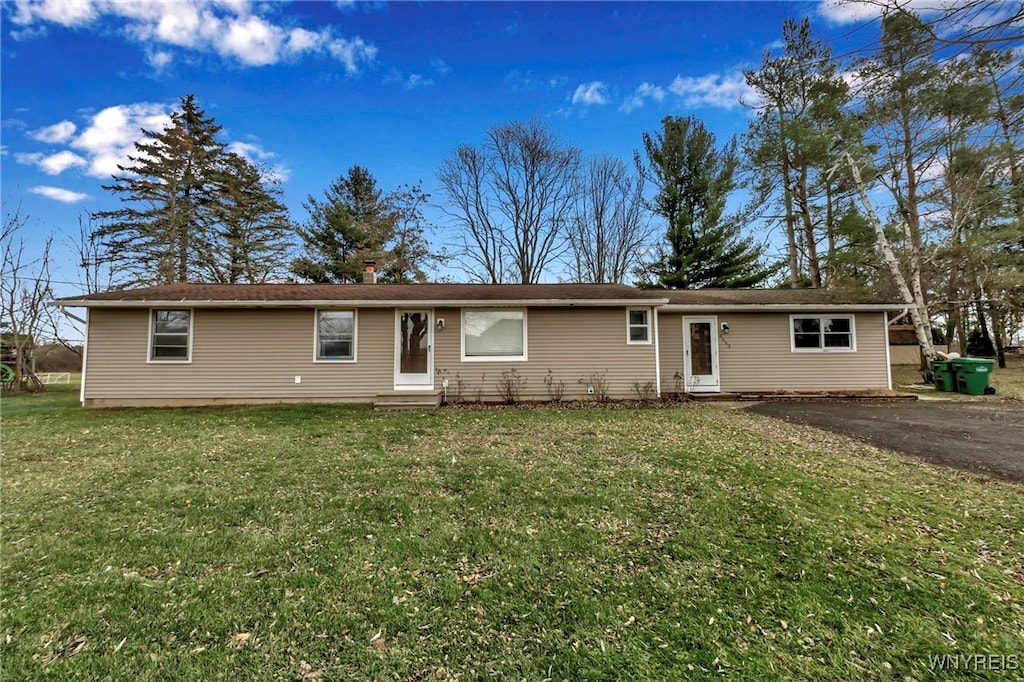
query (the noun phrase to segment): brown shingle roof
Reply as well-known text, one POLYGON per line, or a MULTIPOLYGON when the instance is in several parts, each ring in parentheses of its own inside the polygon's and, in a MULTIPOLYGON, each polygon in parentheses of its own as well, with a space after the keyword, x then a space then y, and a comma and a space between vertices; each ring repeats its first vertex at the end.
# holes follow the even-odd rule
POLYGON ((661 292, 672 305, 711 306, 716 305, 747 305, 778 306, 797 305, 801 306, 816 305, 890 305, 894 307, 902 307, 902 305, 863 294, 845 294, 823 289, 696 289, 692 290, 665 290, 661 292))
POLYGON ((664 291, 644 290, 617 284, 538 284, 528 285, 506 284, 499 285, 473 284, 205 284, 183 283, 101 293, 58 299, 61 304, 113 302, 136 303, 170 302, 293 303, 316 302, 377 302, 472 301, 477 302, 544 301, 572 303, 578 301, 619 303, 637 301, 664 302, 664 291))
POLYGON ((840 306, 903 307, 897 304, 862 295, 845 295, 822 289, 710 289, 686 290, 641 289, 619 284, 342 284, 213 284, 183 283, 101 293, 58 299, 59 304, 70 306, 138 306, 180 304, 218 306, 331 304, 394 305, 422 303, 494 304, 529 303, 552 305, 586 304, 590 305, 661 304, 697 308, 762 306, 779 307, 840 306))

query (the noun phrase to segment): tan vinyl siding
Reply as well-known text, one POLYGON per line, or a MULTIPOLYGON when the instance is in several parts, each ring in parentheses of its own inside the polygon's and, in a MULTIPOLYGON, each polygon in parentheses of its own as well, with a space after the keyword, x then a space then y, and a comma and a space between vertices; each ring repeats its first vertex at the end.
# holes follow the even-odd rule
MULTIPOLYGON (((148 363, 149 309, 94 309, 90 311, 88 365, 85 392, 86 404, 187 404, 191 401, 213 402, 278 401, 371 401, 376 394, 394 389, 395 309, 359 309, 357 313, 357 362, 314 362, 314 309, 194 309, 191 363, 148 363)), ((453 395, 458 375, 464 382, 464 399, 500 400, 497 384, 503 370, 513 370, 527 379, 522 400, 548 400, 544 379, 550 368, 556 381, 566 382, 565 399, 587 398, 586 388, 591 374, 605 375, 611 398, 635 397, 634 383, 655 382, 655 344, 627 344, 626 308, 536 308, 527 310, 528 362, 461 361, 461 309, 435 309, 434 325, 439 317, 447 321, 444 330, 435 330, 435 387, 440 389, 442 377, 450 379, 449 395, 453 395)))
POLYGON ((565 399, 588 399, 587 382, 592 374, 603 374, 608 383, 610 397, 616 398, 635 398, 634 383, 655 382, 655 344, 627 344, 626 308, 533 308, 527 310, 527 362, 461 361, 461 310, 456 308, 437 308, 435 317, 445 319, 445 328, 435 333, 435 366, 438 375, 434 385, 440 388, 442 377, 449 380, 448 397, 454 400, 457 378, 463 382, 463 401, 476 401, 478 394, 485 401, 500 400, 497 385, 503 371, 513 369, 528 380, 521 396, 525 400, 548 400, 548 395, 544 380, 550 369, 555 380, 565 382, 565 399))
POLYGON ((149 309, 100 309, 90 310, 88 363, 84 396, 87 401, 109 399, 367 399, 393 386, 394 333, 394 309, 360 309, 357 314, 357 363, 314 362, 315 322, 313 309, 194 309, 191 363, 148 363, 149 309), (301 383, 295 384, 295 376, 301 376, 301 383))
MULTIPOLYGON (((884 313, 855 313, 856 352, 791 352, 790 315, 783 313, 725 313, 717 315, 718 323, 728 322, 731 331, 726 335, 719 335, 719 363, 722 392, 865 390, 888 389, 888 367, 886 361, 887 334, 884 313)), ((683 383, 673 377, 683 375, 682 324, 684 314, 662 312, 659 316, 661 372, 663 392, 670 392, 683 383)), ((799 313, 806 317, 836 315, 836 313, 799 313)))

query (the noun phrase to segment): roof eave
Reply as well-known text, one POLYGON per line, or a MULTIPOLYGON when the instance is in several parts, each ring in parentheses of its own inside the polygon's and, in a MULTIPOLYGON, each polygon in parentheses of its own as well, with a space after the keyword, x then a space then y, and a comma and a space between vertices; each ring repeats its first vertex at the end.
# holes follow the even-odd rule
POLYGON ((895 304, 816 303, 781 304, 746 303, 742 304, 676 304, 670 303, 659 308, 660 312, 791 312, 827 310, 858 311, 885 311, 902 310, 909 307, 905 304, 895 304))
POLYGON ((118 299, 114 300, 62 299, 54 302, 58 307, 113 308, 162 308, 171 307, 208 308, 302 308, 325 307, 385 308, 446 307, 580 307, 661 306, 668 302, 666 298, 652 299, 516 299, 494 300, 468 299, 449 300, 443 299, 417 300, 350 300, 340 299, 306 300, 262 300, 162 299, 146 300, 118 299))

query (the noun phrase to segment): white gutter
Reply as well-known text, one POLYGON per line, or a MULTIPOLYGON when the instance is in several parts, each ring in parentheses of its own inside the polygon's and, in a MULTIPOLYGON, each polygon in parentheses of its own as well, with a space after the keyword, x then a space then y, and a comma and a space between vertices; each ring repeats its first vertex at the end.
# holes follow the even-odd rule
POLYGON ((61 307, 112 308, 154 308, 186 306, 192 308, 292 308, 325 307, 381 308, 418 306, 444 308, 461 307, 610 307, 633 306, 657 306, 666 304, 668 299, 518 299, 496 300, 467 299, 455 300, 434 299, 360 300, 335 299, 315 300, 205 300, 183 299, 171 300, 159 299, 147 300, 129 299, 107 300, 70 299, 54 303, 61 307))
POLYGON ((767 312, 839 310, 848 311, 887 311, 899 309, 902 304, 838 304, 834 303, 768 304, 751 303, 743 304, 670 304, 661 307, 662 312, 692 312, 696 313, 737 312, 746 312, 750 313, 767 312))

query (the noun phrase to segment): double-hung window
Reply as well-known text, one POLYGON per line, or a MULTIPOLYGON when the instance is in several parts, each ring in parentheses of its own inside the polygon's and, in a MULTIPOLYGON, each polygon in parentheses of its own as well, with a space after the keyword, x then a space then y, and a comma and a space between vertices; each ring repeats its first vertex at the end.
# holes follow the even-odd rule
POLYGON ((462 317, 462 361, 526 361, 527 355, 526 315, 525 310, 502 309, 500 310, 464 310, 462 317))
POLYGON ((810 317, 800 316, 791 316, 792 351, 800 352, 855 351, 854 320, 853 316, 810 317))
POLYGON ((627 343, 632 344, 647 344, 651 343, 651 324, 650 309, 645 308, 627 309, 627 343))
POLYGON ((187 363, 191 361, 191 342, 192 310, 151 310, 150 325, 149 362, 174 362, 187 363))
POLYGON ((356 325, 355 312, 351 310, 318 310, 316 314, 316 353, 315 360, 320 361, 354 361, 356 356, 356 325))

